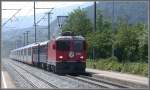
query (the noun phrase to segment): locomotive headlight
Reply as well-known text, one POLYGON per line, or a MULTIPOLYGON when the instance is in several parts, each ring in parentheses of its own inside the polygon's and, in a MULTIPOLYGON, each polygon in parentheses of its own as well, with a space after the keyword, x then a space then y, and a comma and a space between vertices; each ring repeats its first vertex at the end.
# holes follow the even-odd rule
POLYGON ((82 59, 85 57, 81 56, 79 57, 82 59))
POLYGON ((62 57, 64 56, 59 56, 60 59, 64 58, 62 57))

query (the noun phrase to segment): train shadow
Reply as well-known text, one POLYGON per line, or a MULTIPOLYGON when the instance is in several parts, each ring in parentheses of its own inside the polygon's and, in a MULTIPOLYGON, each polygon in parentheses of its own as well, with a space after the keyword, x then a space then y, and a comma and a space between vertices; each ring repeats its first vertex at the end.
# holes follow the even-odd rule
POLYGON ((80 75, 84 76, 88 76, 92 77, 92 74, 88 72, 84 72, 86 73, 68 73, 70 74, 60 73, 58 74, 57 72, 57 74, 61 76, 68 76, 66 75, 75 76, 82 76, 80 75))

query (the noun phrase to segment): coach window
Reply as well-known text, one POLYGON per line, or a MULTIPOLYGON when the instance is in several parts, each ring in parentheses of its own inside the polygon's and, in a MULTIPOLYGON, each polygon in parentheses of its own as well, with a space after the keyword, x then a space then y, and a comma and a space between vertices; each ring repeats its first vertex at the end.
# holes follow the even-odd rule
POLYGON ((28 51, 28 55, 31 55, 31 48, 29 48, 28 51))
POLYGON ((25 55, 25 50, 23 48, 23 55, 25 55))
POLYGON ((27 53, 28 49, 25 49, 26 56, 27 54, 28 56, 28 51, 27 53))
POLYGON ((33 50, 34 55, 35 54, 38 54, 38 47, 35 47, 33 50))
POLYGON ((26 49, 26 55, 28 55, 28 49, 26 49))
POLYGON ((33 54, 36 54, 36 48, 33 48, 33 54))
POLYGON ((40 55, 43 51, 43 46, 40 46, 39 49, 39 50, 40 55))
POLYGON ((38 48, 36 46, 36 54, 38 54, 38 48))
POLYGON ((23 55, 25 55, 25 50, 23 48, 23 55))
POLYGON ((26 50, 24 48, 23 52, 24 50, 24 55, 26 55, 26 50))
POLYGON ((40 51, 41 53, 45 53, 47 49, 47 47, 48 46, 45 45, 41 46, 40 51))
POLYGON ((22 50, 21 51, 21 55, 23 55, 22 50))

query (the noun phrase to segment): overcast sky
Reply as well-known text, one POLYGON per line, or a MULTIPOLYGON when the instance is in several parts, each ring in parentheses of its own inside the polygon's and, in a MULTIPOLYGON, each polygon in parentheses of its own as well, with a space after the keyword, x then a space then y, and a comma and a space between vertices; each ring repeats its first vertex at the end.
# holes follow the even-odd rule
MULTIPOLYGON (((23 9, 15 16, 29 16, 34 14, 33 11, 34 10, 33 7, 33 2, 4 2, 3 0, 2 5, 2 9, 21 9, 19 8, 23 9)), ((79 1, 81 2, 73 1, 68 2, 64 1, 59 2, 61 1, 58 2, 58 1, 53 2, 55 1, 48 1, 50 2, 45 1, 39 2, 40 1, 36 2, 36 8, 52 8, 52 7, 56 9, 57 8, 59 8, 67 6, 80 5, 88 3, 92 3, 89 1, 88 2, 82 1, 83 2, 79 1)), ((16 10, 2 10, 2 18, 10 18, 15 12, 16 14, 16 10)), ((38 10, 40 9, 36 10, 36 13, 42 13, 48 11, 47 9, 38 10)))

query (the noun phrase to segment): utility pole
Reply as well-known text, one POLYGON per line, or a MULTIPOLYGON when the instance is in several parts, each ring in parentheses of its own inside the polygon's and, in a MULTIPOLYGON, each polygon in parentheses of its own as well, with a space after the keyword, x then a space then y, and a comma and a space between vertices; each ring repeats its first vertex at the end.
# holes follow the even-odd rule
POLYGON ((112 56, 114 56, 114 44, 113 46, 114 38, 114 17, 115 19, 114 14, 114 0, 113 1, 113 9, 112 13, 113 11, 112 23, 112 38, 113 36, 112 40, 113 38, 112 43, 112 56))
POLYGON ((17 48, 17 41, 15 41, 15 48, 17 48))
POLYGON ((36 23, 37 26, 39 22, 40 24, 41 20, 46 19, 48 18, 45 18, 46 14, 44 16, 39 19, 36 23))
POLYGON ((16 40, 16 48, 22 47, 21 46, 21 40, 17 39, 19 40, 16 40))
POLYGON ((50 29, 50 20, 51 16, 50 18, 51 14, 54 14, 50 12, 48 12, 48 40, 50 40, 50 32, 51 34, 50 29))
POLYGON ((34 1, 34 23, 35 35, 35 44, 37 40, 36 39, 36 21, 35 8, 35 0, 34 1))
MULTIPOLYGON (((94 27, 93 32, 96 32, 96 1, 94 1, 94 27)), ((93 59, 95 59, 95 49, 94 46, 92 52, 93 50, 93 59)))
POLYGON ((24 41, 23 47, 24 46, 26 45, 25 38, 25 34, 27 33, 23 33, 24 37, 23 40, 24 38, 23 42, 24 41))
POLYGON ((96 1, 94 1, 94 33, 96 30, 96 1))
POLYGON ((18 40, 15 42, 15 48, 17 48, 18 40))
MULTIPOLYGON (((47 13, 48 15, 48 40, 50 40, 50 15, 54 13, 51 13, 54 8, 34 8, 37 9, 50 9, 52 10, 47 13)), ((37 24, 43 19, 44 19, 45 16, 43 16, 37 23, 37 24)))
MULTIPOLYGON (((148 24, 148 45, 150 45, 150 26, 148 24)), ((148 67, 149 69, 150 67, 150 62, 149 62, 150 60, 150 49, 148 49, 148 64, 149 64, 148 67)), ((148 9, 148 17, 150 15, 150 11, 148 9)), ((150 1, 148 1, 148 6, 150 6, 150 1)), ((150 23, 149 19, 148 22, 149 23, 150 23)), ((149 80, 150 82, 150 77, 149 80)), ((149 87, 150 89, 150 86, 149 87)))
POLYGON ((21 41, 22 37, 23 36, 18 36, 17 44, 17 48, 22 46, 22 39, 21 41))
POLYGON ((26 37, 27 46, 29 44, 28 37, 28 35, 30 31, 26 31, 27 36, 26 37))
POLYGON ((18 38, 15 42, 15 48, 17 48, 22 47, 22 43, 20 42, 22 42, 21 38, 23 37, 19 36, 18 37, 18 38))

